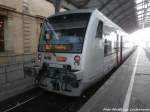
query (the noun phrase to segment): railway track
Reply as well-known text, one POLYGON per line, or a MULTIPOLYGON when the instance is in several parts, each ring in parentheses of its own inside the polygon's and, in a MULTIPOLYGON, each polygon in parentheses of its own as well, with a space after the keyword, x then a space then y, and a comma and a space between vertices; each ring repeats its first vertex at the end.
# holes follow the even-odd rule
POLYGON ((94 94, 107 80, 116 69, 116 68, 113 70, 108 74, 104 77, 97 83, 92 86, 83 93, 81 97, 70 97, 53 93, 49 92, 50 91, 45 91, 41 89, 37 88, 39 89, 32 90, 28 92, 24 93, 18 97, 19 96, 17 96, 12 99, 8 99, 8 101, 1 103, 0 104, 0 112, 76 112, 87 102, 90 97, 94 95, 94 94))
POLYGON ((22 106, 27 103, 31 101, 40 96, 41 95, 36 95, 38 96, 35 96, 23 102, 19 103, 18 103, 14 106, 8 109, 3 111, 4 112, 9 112, 21 106, 22 106))
POLYGON ((0 112, 76 112, 81 108, 83 104, 85 104, 90 97, 93 96, 96 91, 110 78, 113 73, 119 66, 115 68, 112 71, 104 77, 97 83, 92 86, 87 90, 83 93, 81 97, 70 97, 57 94, 42 90, 43 89, 38 88, 34 89, 20 95, 18 95, 6 101, 0 103, 0 112))
POLYGON ((2 112, 34 112, 32 111, 41 112, 49 112, 50 109, 53 112, 74 112, 78 109, 79 105, 83 104, 85 101, 84 99, 78 98, 73 98, 65 96, 55 94, 51 93, 45 91, 45 93, 41 95, 35 96, 29 99, 22 102, 18 103, 14 106, 11 107, 4 110, 4 108, 2 112), (81 103, 77 105, 76 105, 77 103, 81 103))
POLYGON ((2 102, 0 102, 0 112, 8 112, 25 104, 37 98, 38 97, 39 97, 43 94, 43 90, 42 92, 39 88, 35 88, 29 91, 13 97, 14 98, 9 98, 9 99, 2 102))
POLYGON ((82 105, 86 103, 89 98, 94 94, 99 87, 103 85, 104 82, 108 79, 110 75, 107 75, 107 77, 104 77, 102 80, 91 87, 85 92, 83 93, 81 97, 70 97, 57 94, 46 91, 43 90, 38 88, 39 89, 32 90, 28 92, 24 93, 20 96, 19 97, 17 96, 12 99, 9 99, 8 101, 1 103, 0 104, 0 112, 76 112, 80 109, 82 105), (8 102, 11 101, 13 100, 13 102, 8 102))

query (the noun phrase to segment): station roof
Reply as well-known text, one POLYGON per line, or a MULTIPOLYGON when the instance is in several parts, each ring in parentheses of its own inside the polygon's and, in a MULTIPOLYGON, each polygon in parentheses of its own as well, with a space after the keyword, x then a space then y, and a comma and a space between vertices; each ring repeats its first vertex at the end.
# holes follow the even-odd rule
POLYGON ((150 26, 150 0, 65 0, 68 2, 72 4, 78 8, 80 9, 89 8, 96 8, 98 9, 106 16, 129 33, 133 32, 138 29, 143 27, 147 27, 150 26))

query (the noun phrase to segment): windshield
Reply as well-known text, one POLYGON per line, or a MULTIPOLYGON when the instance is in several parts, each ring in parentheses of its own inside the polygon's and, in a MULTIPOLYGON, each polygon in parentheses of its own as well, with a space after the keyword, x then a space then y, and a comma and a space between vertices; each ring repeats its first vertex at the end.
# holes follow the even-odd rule
POLYGON ((43 52, 47 51, 48 52, 65 53, 81 53, 82 51, 84 40, 85 35, 89 19, 90 18, 90 14, 86 13, 87 14, 80 13, 82 14, 74 14, 55 16, 44 20, 41 33, 39 45, 39 50, 40 52, 44 51, 43 52))

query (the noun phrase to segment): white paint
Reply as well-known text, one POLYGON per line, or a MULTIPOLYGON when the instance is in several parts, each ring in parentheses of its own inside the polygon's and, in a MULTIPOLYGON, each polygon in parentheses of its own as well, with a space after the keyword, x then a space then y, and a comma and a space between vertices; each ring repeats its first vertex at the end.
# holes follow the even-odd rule
POLYGON ((124 101, 123 108, 123 112, 128 112, 130 101, 133 87, 135 76, 138 62, 141 49, 140 47, 138 50, 138 54, 137 55, 135 64, 132 74, 129 87, 128 86, 128 90, 124 101))
POLYGON ((4 111, 2 112, 8 112, 14 109, 20 107, 18 106, 24 105, 24 104, 29 102, 30 101, 31 101, 40 96, 41 95, 36 95, 38 96, 35 96, 21 103, 19 103, 15 106, 4 111))

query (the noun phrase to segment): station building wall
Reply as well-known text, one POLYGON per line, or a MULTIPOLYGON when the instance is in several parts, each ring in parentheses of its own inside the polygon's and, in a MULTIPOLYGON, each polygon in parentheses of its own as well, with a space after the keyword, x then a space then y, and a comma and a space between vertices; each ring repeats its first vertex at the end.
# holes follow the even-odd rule
POLYGON ((54 14, 54 9, 53 5, 45 0, 0 0, 0 47, 0 64, 5 64, 21 62, 25 61, 29 61, 34 59, 36 55, 38 39, 40 34, 40 29, 43 18, 44 17, 46 17, 52 14, 54 14))

